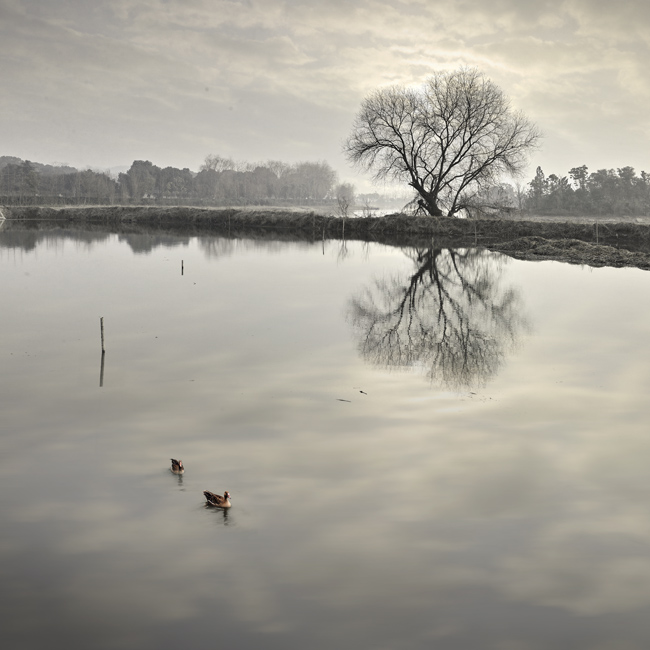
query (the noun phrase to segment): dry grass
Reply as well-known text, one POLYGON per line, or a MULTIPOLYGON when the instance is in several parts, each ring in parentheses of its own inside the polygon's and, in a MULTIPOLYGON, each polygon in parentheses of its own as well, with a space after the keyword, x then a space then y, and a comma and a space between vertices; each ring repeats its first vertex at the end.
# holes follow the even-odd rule
POLYGON ((404 216, 400 214, 365 218, 342 218, 315 212, 278 209, 220 209, 181 207, 144 207, 107 206, 103 207, 46 208, 32 207, 3 209, 9 220, 51 221, 76 226, 102 226, 129 232, 151 230, 190 235, 208 234, 245 238, 312 241, 320 238, 372 241, 398 246, 484 246, 521 259, 552 259, 595 266, 635 266, 649 269, 650 249, 650 224, 633 221, 611 220, 596 223, 583 220, 501 219, 497 218, 476 220, 404 216))
POLYGON ((546 260, 551 260, 598 267, 606 266, 615 267, 635 267, 643 269, 650 269, 650 254, 643 252, 635 252, 606 245, 591 243, 573 239, 550 240, 539 237, 524 237, 512 241, 490 246, 491 249, 501 252, 518 259, 537 261, 546 260))

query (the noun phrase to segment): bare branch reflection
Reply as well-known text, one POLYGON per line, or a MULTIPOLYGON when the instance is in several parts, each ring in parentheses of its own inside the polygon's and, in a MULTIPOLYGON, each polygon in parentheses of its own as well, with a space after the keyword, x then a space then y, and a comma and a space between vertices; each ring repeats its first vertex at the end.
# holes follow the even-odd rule
POLYGON ((506 257, 486 250, 472 249, 445 249, 432 247, 427 249, 405 249, 404 253, 412 260, 414 269, 411 274, 380 279, 350 301, 348 313, 363 358, 373 364, 389 368, 423 367, 432 382, 450 388, 464 388, 483 385, 499 371, 507 352, 515 347, 520 331, 529 329, 519 293, 513 287, 503 288, 502 271, 506 257))

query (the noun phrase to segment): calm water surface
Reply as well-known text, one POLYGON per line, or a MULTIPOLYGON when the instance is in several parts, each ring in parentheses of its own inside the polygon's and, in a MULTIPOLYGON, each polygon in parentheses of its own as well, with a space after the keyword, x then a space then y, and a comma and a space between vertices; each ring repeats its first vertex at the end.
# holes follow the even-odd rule
POLYGON ((483 251, 416 250, 350 243, 283 244, 219 239, 6 230, 0 232, 0 492, 3 520, 0 536, 0 612, 3 646, 12 649, 68 648, 399 649, 476 650, 562 649, 633 650, 650 648, 650 273, 632 269, 593 269, 556 263, 523 263, 483 251), (204 508, 202 490, 231 491, 234 505, 228 513, 204 508), (168 471, 169 457, 182 458, 187 472, 179 478, 168 471), (99 317, 105 317, 106 353, 102 369, 99 317))

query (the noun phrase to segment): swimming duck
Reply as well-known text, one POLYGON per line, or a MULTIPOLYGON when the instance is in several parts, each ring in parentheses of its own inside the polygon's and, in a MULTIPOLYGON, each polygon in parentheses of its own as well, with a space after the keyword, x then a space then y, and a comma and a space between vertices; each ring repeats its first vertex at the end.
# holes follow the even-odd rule
POLYGON ((225 491, 223 496, 214 493, 207 490, 203 492, 206 499, 208 505, 223 508, 231 508, 230 493, 227 491, 225 491))
POLYGON ((171 461, 171 469, 172 473, 177 474, 183 474, 184 472, 184 467, 182 461, 178 460, 176 460, 172 458, 171 461))

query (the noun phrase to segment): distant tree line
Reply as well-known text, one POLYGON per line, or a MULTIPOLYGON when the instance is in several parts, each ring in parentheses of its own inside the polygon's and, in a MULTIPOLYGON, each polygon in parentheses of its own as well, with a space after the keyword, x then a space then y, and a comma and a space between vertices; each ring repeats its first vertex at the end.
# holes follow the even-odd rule
POLYGON ((325 162, 303 162, 292 164, 277 161, 255 164, 238 162, 220 156, 208 155, 198 173, 172 167, 160 168, 149 161, 135 160, 128 171, 114 178, 107 172, 88 170, 80 171, 71 167, 46 165, 7 156, 0 157, 0 204, 61 204, 65 203, 114 204, 162 204, 226 205, 317 204, 323 202, 336 202, 340 189, 335 171, 325 162))
POLYGON ((464 206, 469 217, 493 216, 505 212, 518 212, 537 215, 572 216, 604 215, 621 216, 650 216, 650 175, 643 170, 638 176, 631 166, 615 169, 601 169, 590 174, 587 165, 571 168, 567 176, 545 175, 541 167, 537 167, 535 177, 528 183, 514 186, 508 183, 496 183, 481 190, 464 206))
POLYGON ((639 177, 631 166, 615 169, 602 169, 590 174, 586 165, 570 169, 567 176, 559 177, 555 174, 545 175, 541 167, 537 167, 536 173, 523 197, 519 191, 519 197, 523 199, 523 206, 527 212, 538 214, 559 215, 583 215, 596 214, 641 216, 650 214, 650 175, 643 170, 639 177))
MULTIPOLYGON (((47 165, 9 156, 0 156, 0 205, 21 204, 44 205, 75 204, 241 205, 332 204, 339 213, 346 214, 356 205, 386 204, 387 198, 378 194, 355 196, 353 186, 338 182, 336 173, 325 161, 288 164, 280 161, 253 164, 209 154, 198 172, 171 167, 160 168, 149 161, 135 160, 127 171, 114 178, 108 172, 76 169, 66 165, 47 165)), ((643 170, 638 176, 633 168, 603 169, 590 173, 586 165, 571 168, 566 176, 545 175, 540 166, 530 183, 514 187, 506 183, 495 183, 478 192, 475 202, 467 201, 467 215, 477 217, 506 209, 545 215, 650 215, 650 175, 643 170)), ((395 197, 390 206, 399 209, 401 199, 395 197)))

